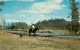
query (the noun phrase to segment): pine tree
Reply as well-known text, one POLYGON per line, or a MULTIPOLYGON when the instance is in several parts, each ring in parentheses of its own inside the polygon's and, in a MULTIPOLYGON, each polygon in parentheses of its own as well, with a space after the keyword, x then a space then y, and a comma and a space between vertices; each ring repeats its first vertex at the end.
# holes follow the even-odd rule
POLYGON ((75 0, 70 0, 71 2, 71 15, 72 19, 70 20, 72 20, 71 25, 72 23, 72 33, 75 33, 75 35, 77 31, 78 33, 79 27, 79 10, 78 12, 79 8, 77 7, 78 3, 77 4, 75 0))

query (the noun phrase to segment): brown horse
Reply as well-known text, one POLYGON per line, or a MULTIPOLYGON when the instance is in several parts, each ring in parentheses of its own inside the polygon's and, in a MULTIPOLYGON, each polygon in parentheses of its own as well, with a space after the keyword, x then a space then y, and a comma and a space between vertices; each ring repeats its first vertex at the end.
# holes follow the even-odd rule
POLYGON ((35 30, 29 29, 29 36, 32 34, 30 33, 34 33, 34 37, 36 35, 36 31, 40 29, 38 28, 33 29, 35 30))

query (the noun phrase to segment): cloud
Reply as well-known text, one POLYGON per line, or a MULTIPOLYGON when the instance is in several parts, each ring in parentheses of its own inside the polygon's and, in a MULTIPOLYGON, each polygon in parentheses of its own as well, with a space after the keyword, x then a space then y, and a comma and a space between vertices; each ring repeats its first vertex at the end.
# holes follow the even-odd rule
POLYGON ((31 23, 32 22, 29 21, 25 22, 26 24, 31 25, 31 23))
POLYGON ((18 11, 18 13, 27 13, 29 11, 27 10, 20 10, 22 11, 18 11))
POLYGON ((33 4, 29 10, 24 9, 24 10, 19 11, 18 13, 33 13, 40 14, 47 13, 51 13, 56 11, 61 10, 65 7, 67 6, 63 4, 63 5, 60 4, 64 1, 62 0, 47 0, 43 2, 38 2, 37 4, 37 2, 33 4))
POLYGON ((4 20, 7 22, 21 22, 18 20, 4 20))
POLYGON ((64 19, 66 17, 57 16, 52 17, 55 19, 57 18, 60 19, 64 19))
POLYGON ((21 13, 17 13, 15 14, 4 14, 5 17, 10 17, 8 18, 13 17, 15 16, 15 18, 18 17, 26 17, 28 15, 21 13))
POLYGON ((29 21, 28 19, 26 23, 30 25, 33 24, 38 23, 36 22, 46 20, 51 18, 45 15, 41 15, 37 14, 39 15, 34 15, 30 16, 29 21), (30 21, 30 19, 31 19, 31 20, 30 21))
POLYGON ((4 16, 10 16, 11 18, 11 15, 9 14, 4 14, 4 16))
POLYGON ((35 13, 50 13, 56 10, 63 10, 61 9, 65 7, 65 5, 61 5, 60 3, 64 0, 48 0, 44 2, 35 3, 33 4, 30 10, 30 12, 35 13))
POLYGON ((1 1, 35 1, 33 0, 0 0, 1 1))
POLYGON ((57 4, 55 3, 60 3, 64 0, 47 0, 47 2, 53 3, 57 4))
POLYGON ((19 14, 19 17, 26 17, 28 15, 24 14, 19 14))

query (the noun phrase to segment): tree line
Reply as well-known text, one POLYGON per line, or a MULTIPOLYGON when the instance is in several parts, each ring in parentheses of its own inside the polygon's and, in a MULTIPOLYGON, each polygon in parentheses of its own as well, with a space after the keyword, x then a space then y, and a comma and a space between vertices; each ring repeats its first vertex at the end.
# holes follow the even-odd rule
POLYGON ((51 19, 49 20, 45 20, 40 22, 39 20, 39 22, 35 24, 35 26, 40 28, 41 29, 62 29, 62 30, 66 29, 66 27, 69 22, 63 19, 51 19))
POLYGON ((26 23, 22 22, 17 22, 15 23, 10 24, 12 25, 8 25, 7 29, 28 29, 28 25, 26 23))

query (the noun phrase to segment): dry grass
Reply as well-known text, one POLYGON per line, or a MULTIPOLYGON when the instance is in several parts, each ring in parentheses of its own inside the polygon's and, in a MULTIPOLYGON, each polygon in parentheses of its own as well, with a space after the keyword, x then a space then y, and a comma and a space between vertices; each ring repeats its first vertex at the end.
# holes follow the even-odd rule
POLYGON ((64 39, 58 38, 44 37, 33 37, 35 38, 27 36, 19 37, 19 35, 9 33, 5 32, 1 32, 0 30, 0 50, 79 50, 80 48, 80 40, 78 39, 64 39))
MULTIPOLYGON (((61 34, 72 35, 72 34, 73 33, 71 33, 67 30, 40 30, 40 32, 45 31, 49 31, 55 34, 61 34)), ((80 32, 79 30, 76 34, 77 36, 78 34, 79 36, 80 32)), ((73 35, 75 35, 75 33, 73 34, 73 35)))
POLYGON ((67 30, 40 30, 40 32, 45 31, 49 31, 55 34, 69 34, 69 31, 67 30))

